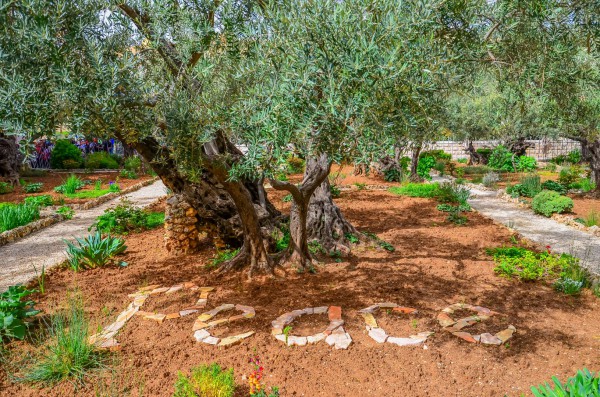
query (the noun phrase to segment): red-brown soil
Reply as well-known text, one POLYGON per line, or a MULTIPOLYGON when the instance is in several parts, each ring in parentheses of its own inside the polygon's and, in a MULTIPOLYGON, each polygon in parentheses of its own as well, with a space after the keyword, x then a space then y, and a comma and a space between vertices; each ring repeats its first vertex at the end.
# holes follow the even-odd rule
MULTIPOLYGON (((247 359, 259 354, 265 369, 266 386, 281 386, 281 396, 511 396, 530 395, 530 386, 549 381, 553 374, 565 379, 584 367, 594 371, 600 370, 600 300, 587 292, 579 297, 567 297, 556 292, 546 283, 523 283, 498 277, 493 272, 494 264, 484 252, 485 247, 508 245, 511 237, 508 230, 475 213, 468 214, 469 223, 464 227, 449 225, 432 200, 399 197, 382 191, 345 191, 336 201, 359 230, 373 232, 396 247, 394 253, 372 248, 360 247, 340 263, 324 257, 315 274, 299 274, 290 268, 280 272, 276 278, 256 278, 250 281, 238 273, 221 277, 203 268, 215 251, 207 241, 199 254, 185 257, 170 257, 163 247, 163 233, 161 229, 127 236, 126 268, 109 267, 77 273, 61 269, 49 275, 46 295, 36 298, 47 312, 57 302, 64 301, 68 291, 78 289, 83 296, 94 327, 111 323, 130 301, 127 295, 142 286, 156 284, 168 286, 187 281, 217 289, 209 296, 207 310, 227 302, 251 305, 256 309, 256 318, 233 323, 231 332, 256 331, 255 335, 226 350, 195 342, 192 337, 193 315, 160 324, 134 316, 117 336, 122 348, 116 354, 116 374, 112 378, 118 388, 112 395, 171 396, 178 371, 188 372, 195 365, 214 362, 234 368, 239 396, 247 395, 248 389, 242 376, 253 370, 247 359), (324 343, 300 347, 287 347, 271 335, 271 321, 290 310, 327 305, 342 305, 346 329, 354 341, 348 350, 334 350, 324 343), (458 302, 480 305, 502 313, 502 317, 489 323, 493 333, 512 323, 517 329, 514 338, 505 346, 472 345, 442 330, 434 319, 442 308, 458 302), (419 309, 419 314, 389 314, 381 310, 375 317, 391 336, 404 336, 425 330, 436 331, 423 347, 401 347, 390 344, 378 344, 366 334, 364 321, 357 311, 372 304, 387 301, 419 309)), ((93 396, 100 381, 93 377, 86 388, 75 391, 69 382, 43 391, 26 385, 10 383, 4 373, 0 377, 0 396, 93 396)), ((304 316, 293 324, 292 334, 307 335, 320 330, 327 322, 324 315, 304 316)), ((13 354, 27 350, 28 342, 12 343, 13 354)), ((281 203, 282 193, 269 190, 272 201, 281 203)), ((484 322, 474 327, 472 331, 485 332, 484 322)), ((181 309, 191 304, 182 294, 181 309)), ((153 309, 159 309, 160 300, 153 303, 153 309)), ((164 302, 174 308, 177 304, 164 302)))
MULTIPOLYGON (((80 204, 92 199, 74 199, 55 192, 54 188, 62 184, 72 174, 66 173, 60 173, 50 172, 45 175, 37 177, 21 177, 27 183, 32 183, 43 182, 42 191, 34 193, 27 193, 19 186, 11 193, 0 195, 0 202, 13 202, 15 203, 22 202, 26 197, 40 195, 51 195, 55 200, 63 198, 66 204, 80 204)), ((104 172, 100 173, 76 173, 77 176, 84 181, 88 180, 92 182, 77 192, 94 189, 94 184, 99 178, 102 182, 102 189, 109 189, 109 182, 114 182, 118 177, 118 185, 122 190, 143 181, 151 178, 151 176, 145 175, 141 175, 136 179, 130 179, 120 178, 118 172, 104 172)))

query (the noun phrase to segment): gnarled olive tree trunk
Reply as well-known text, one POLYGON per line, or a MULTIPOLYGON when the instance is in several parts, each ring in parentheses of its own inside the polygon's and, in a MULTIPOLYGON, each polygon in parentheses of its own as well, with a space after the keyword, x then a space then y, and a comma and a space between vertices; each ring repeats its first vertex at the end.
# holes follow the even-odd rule
POLYGON ((418 175, 418 171, 419 157, 423 146, 419 145, 413 149, 411 156, 410 173, 409 177, 410 181, 415 182, 421 182, 424 180, 418 175))
POLYGON ((572 138, 577 140, 581 143, 582 149, 582 156, 585 161, 589 161, 591 172, 591 178, 595 185, 594 195, 600 195, 600 139, 592 139, 572 138))
POLYGON ((14 186, 19 184, 19 173, 22 160, 22 156, 18 149, 18 146, 16 142, 16 137, 12 136, 5 136, 4 134, 0 134, 0 176, 4 178, 14 186))

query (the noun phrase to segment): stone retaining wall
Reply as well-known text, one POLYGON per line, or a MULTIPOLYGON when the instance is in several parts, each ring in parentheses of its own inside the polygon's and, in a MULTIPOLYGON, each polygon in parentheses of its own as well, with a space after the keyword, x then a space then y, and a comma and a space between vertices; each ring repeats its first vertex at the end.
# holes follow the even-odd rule
POLYGON ((38 220, 22 226, 0 233, 0 246, 2 246, 15 241, 37 231, 59 222, 65 219, 63 215, 55 214, 50 216, 42 218, 38 220))
MULTIPOLYGON (((553 140, 543 139, 541 140, 527 140, 527 142, 535 145, 531 148, 527 149, 527 155, 533 157, 539 161, 548 160, 562 154, 567 154, 572 151, 581 149, 580 143, 576 141, 568 139, 557 139, 553 140)), ((423 150, 443 150, 452 155, 453 159, 464 158, 469 158, 465 150, 467 146, 467 142, 453 141, 439 141, 434 143, 426 145, 423 150)), ((473 141, 473 145, 475 149, 484 148, 493 148, 503 143, 498 140, 482 140, 480 141, 473 141)))
POLYGON ((165 244, 168 251, 176 255, 194 252, 197 250, 199 242, 199 234, 197 212, 185 201, 181 195, 174 194, 166 200, 165 221, 165 244))

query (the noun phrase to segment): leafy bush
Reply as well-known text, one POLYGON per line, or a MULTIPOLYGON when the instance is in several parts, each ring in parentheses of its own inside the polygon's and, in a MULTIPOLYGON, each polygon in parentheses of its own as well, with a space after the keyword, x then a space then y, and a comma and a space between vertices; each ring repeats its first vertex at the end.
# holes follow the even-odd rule
MULTIPOLYGON (((490 167, 486 166, 467 166, 465 167, 461 167, 459 170, 462 170, 463 173, 467 175, 482 175, 488 173, 493 170, 490 167)), ((458 170, 457 171, 457 176, 462 176, 458 174, 458 170)))
POLYGON ((72 270, 76 271, 105 266, 115 256, 125 251, 126 247, 123 240, 119 238, 110 236, 103 237, 99 231, 85 238, 75 238, 77 246, 66 240, 67 248, 68 263, 72 270))
POLYGON ((405 176, 405 173, 401 170, 397 168, 391 168, 385 171, 384 172, 384 180, 388 182, 402 182, 405 176))
POLYGON ((499 145, 492 150, 488 163, 488 166, 494 169, 501 170, 507 172, 514 172, 513 161, 513 154, 507 148, 502 145, 499 145))
POLYGON ((109 182, 109 192, 116 193, 120 192, 120 187, 118 184, 118 182, 109 182))
POLYGON ((522 172, 530 172, 535 171, 537 167, 537 163, 534 157, 526 156, 520 156, 517 160, 517 171, 522 172))
POLYGON ((581 179, 579 183, 580 183, 579 189, 580 189, 584 192, 588 192, 594 190, 596 187, 594 183, 589 179, 588 178, 584 178, 582 179, 581 179))
POLYGON ((572 256, 565 254, 556 255, 549 252, 543 252, 539 253, 519 247, 501 247, 503 248, 488 249, 487 253, 493 256, 496 266, 493 271, 505 277, 516 277, 524 281, 538 280, 547 277, 570 277, 574 279, 580 278, 581 270, 578 259, 572 256))
POLYGON ((113 208, 107 209, 104 214, 100 215, 90 229, 95 228, 95 230, 105 234, 125 234, 129 232, 147 230, 152 229, 164 223, 164 213, 160 212, 156 213, 148 212, 132 205, 131 203, 125 201, 113 208))
POLYGON ((71 208, 63 205, 59 208, 58 208, 56 212, 61 215, 66 219, 72 219, 74 215, 75 211, 71 208))
POLYGON ((15 205, 6 205, 0 207, 0 233, 6 231, 11 230, 17 227, 25 225, 35 220, 39 219, 39 206, 25 203, 15 205))
POLYGON ((137 173, 134 171, 124 169, 120 171, 120 177, 128 179, 137 179, 138 177, 137 173))
POLYGON ((569 186, 579 180, 582 172, 580 166, 569 166, 562 169, 559 174, 559 182, 565 186, 569 186))
POLYGON ((233 369, 222 370, 218 364, 214 363, 209 365, 202 365, 192 369, 190 377, 186 377, 183 373, 178 373, 178 378, 175 384, 175 391, 172 397, 233 397, 235 390, 235 383, 233 369))
POLYGON ((388 191, 394 194, 407 196, 411 197, 415 197, 432 198, 436 197, 439 189, 439 184, 435 183, 430 184, 414 183, 409 183, 399 187, 391 187, 388 191))
POLYGON ((131 156, 126 159, 124 163, 124 168, 129 171, 134 172, 136 173, 140 171, 142 163, 141 159, 139 157, 135 156, 131 156))
POLYGON ((54 188, 55 192, 59 193, 68 194, 74 194, 76 190, 83 188, 85 184, 77 175, 71 174, 63 184, 58 186, 54 188))
POLYGON ((583 370, 578 371, 576 375, 568 379, 566 383, 562 384, 557 377, 552 377, 554 385, 546 384, 531 388, 532 393, 536 397, 600 397, 600 374, 592 374, 589 370, 584 368, 583 370))
POLYGON ((447 162, 440 160, 438 160, 432 168, 436 170, 442 176, 444 175, 446 170, 447 162))
POLYGON ((0 341, 5 338, 12 338, 23 339, 26 333, 28 324, 25 320, 30 317, 34 316, 40 312, 34 309, 35 302, 22 299, 36 292, 32 290, 27 290, 24 286, 20 285, 10 286, 7 291, 0 294, 0 341))
POLYGON ((457 159, 457 162, 462 164, 466 164, 468 161, 468 159, 466 158, 461 158, 457 159))
POLYGON ((105 152, 95 152, 87 155, 85 162, 85 168, 90 169, 118 169, 120 164, 107 153, 105 152))
POLYGON ((453 208, 453 210, 449 212, 447 219, 448 221, 457 225, 465 225, 468 220, 467 216, 462 215, 460 210, 458 206, 457 206, 453 208))
POLYGON ((43 189, 43 185, 45 185, 41 182, 37 182, 39 183, 29 183, 23 186, 24 191, 27 193, 34 193, 39 192, 43 189))
POLYGON ((555 191, 560 194, 563 195, 567 193, 567 188, 563 185, 557 182, 551 180, 547 180, 549 181, 546 181, 541 184, 541 188, 544 190, 548 190, 555 191))
POLYGON ((0 194, 5 194, 13 192, 14 188, 13 187, 10 183, 4 182, 0 182, 0 194))
POLYGON ((470 191, 468 188, 458 185, 454 183, 444 183, 438 186, 438 190, 436 196, 440 202, 445 203, 454 203, 458 204, 465 205, 470 196, 470 191))
POLYGON ((437 160, 442 161, 449 161, 452 159, 452 155, 448 153, 447 153, 443 150, 439 149, 437 150, 432 150, 421 152, 419 157, 421 158, 428 157, 432 157, 437 160))
POLYGON ((541 184, 541 178, 537 175, 529 175, 521 178, 521 183, 511 186, 507 187, 506 192, 514 196, 533 197, 542 191, 541 184))
POLYGON ((51 206, 54 204, 52 196, 48 195, 40 195, 38 196, 34 196, 26 197, 24 201, 27 204, 41 207, 44 206, 51 206))
POLYGON ((417 166, 417 174, 422 178, 427 180, 431 180, 430 171, 435 165, 436 161, 435 157, 431 156, 425 156, 421 157, 417 166))
POLYGON ((581 281, 574 280, 570 278, 566 277, 560 277, 553 285, 556 291, 562 292, 568 295, 578 295, 584 286, 583 282, 581 281))
POLYGON ((532 201, 532 209, 537 213, 549 217, 554 213, 561 213, 571 211, 574 204, 572 199, 568 197, 562 196, 558 192, 545 190, 535 196, 532 201))
POLYGON ((577 164, 581 162, 582 160, 582 155, 580 150, 575 149, 575 150, 572 151, 568 153, 567 157, 566 157, 568 162, 572 164, 577 164))
POLYGON ((29 383, 36 383, 46 386, 51 386, 66 380, 82 384, 86 375, 93 370, 104 368, 107 356, 105 352, 99 350, 89 342, 88 328, 89 324, 85 316, 83 305, 80 299, 71 298, 67 308, 52 316, 49 326, 50 344, 36 357, 33 365, 26 369, 21 381, 29 383))
POLYGON ((333 198, 337 198, 340 197, 341 193, 341 192, 340 188, 336 185, 335 184, 331 184, 330 187, 330 192, 333 198))
POLYGON ((491 171, 484 175, 482 182, 484 186, 490 188, 495 186, 500 179, 499 174, 495 172, 491 171))
POLYGON ((292 156, 294 155, 289 155, 286 160, 287 166, 287 171, 292 174, 295 174, 304 172, 305 165, 305 161, 302 159, 298 157, 292 156))
POLYGON ((57 140, 51 154, 50 161, 51 167, 57 169, 68 169, 79 168, 83 162, 82 154, 80 150, 68 140, 57 140))

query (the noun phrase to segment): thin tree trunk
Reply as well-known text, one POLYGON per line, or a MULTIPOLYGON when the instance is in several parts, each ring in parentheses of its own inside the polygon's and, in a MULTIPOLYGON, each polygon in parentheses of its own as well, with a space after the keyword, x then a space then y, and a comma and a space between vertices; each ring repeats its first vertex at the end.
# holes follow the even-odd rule
POLYGON ((409 177, 410 181, 415 182, 422 182, 423 180, 418 174, 417 169, 418 171, 419 158, 422 148, 421 144, 413 149, 411 156, 410 174, 409 177))

